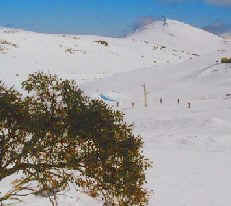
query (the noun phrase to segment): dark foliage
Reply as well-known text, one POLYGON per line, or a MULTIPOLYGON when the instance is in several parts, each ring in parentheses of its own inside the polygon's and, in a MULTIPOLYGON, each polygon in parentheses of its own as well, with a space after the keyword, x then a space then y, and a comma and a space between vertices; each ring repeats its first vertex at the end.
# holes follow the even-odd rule
POLYGON ((93 197, 99 197, 116 205, 122 206, 135 205, 141 206, 146 204, 148 200, 148 192, 144 187, 145 181, 145 172, 150 166, 149 161, 143 156, 141 151, 143 144, 142 137, 133 135, 131 126, 124 122, 122 113, 114 110, 103 102, 98 100, 92 100, 82 94, 84 93, 79 89, 74 81, 63 80, 54 75, 49 75, 42 73, 35 73, 30 75, 26 81, 22 82, 22 88, 26 91, 27 96, 21 94, 12 88, 8 88, 0 83, 0 182, 7 177, 20 172, 20 178, 15 180, 11 190, 6 194, 0 197, 0 202, 10 199, 17 199, 22 195, 37 194, 46 191, 46 194, 55 195, 57 192, 65 190, 70 184, 74 184, 77 190, 81 190, 86 192, 93 197))

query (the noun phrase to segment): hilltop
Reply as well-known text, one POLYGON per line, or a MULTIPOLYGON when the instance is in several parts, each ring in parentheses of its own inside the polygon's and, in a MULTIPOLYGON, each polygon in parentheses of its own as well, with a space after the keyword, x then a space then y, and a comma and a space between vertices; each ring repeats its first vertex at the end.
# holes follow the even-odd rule
POLYGON ((166 22, 160 21, 154 21, 153 23, 145 25, 143 28, 139 29, 134 33, 128 36, 134 39, 139 39, 145 40, 165 46, 186 52, 202 54, 214 51, 218 48, 222 46, 222 39, 216 35, 208 32, 204 30, 197 28, 185 23, 174 20, 167 19, 166 22))
MULTIPOLYGON (((89 35, 44 34, 14 29, 0 28, 0 59, 1 63, 7 71, 7 75, 11 75, 10 79, 15 78, 16 73, 24 77, 30 72, 39 70, 41 71, 54 72, 58 74, 76 79, 81 82, 96 79, 100 79, 115 73, 131 71, 135 69, 144 68, 166 64, 176 64, 208 52, 214 51, 222 48, 223 43, 222 39, 212 34, 177 21, 168 20, 166 26, 162 26, 163 22, 155 22, 149 25, 146 25, 144 29, 133 34, 125 38, 112 38, 89 35)), ((7 79, 5 72, 1 69, 0 75, 7 79)))

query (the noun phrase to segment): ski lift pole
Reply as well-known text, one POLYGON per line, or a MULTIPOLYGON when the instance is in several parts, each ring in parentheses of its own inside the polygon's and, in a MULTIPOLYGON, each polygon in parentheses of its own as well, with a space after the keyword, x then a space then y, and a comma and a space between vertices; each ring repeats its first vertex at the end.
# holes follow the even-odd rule
POLYGON ((147 101, 147 97, 148 93, 146 89, 146 85, 144 83, 142 86, 144 89, 144 107, 148 107, 147 101))

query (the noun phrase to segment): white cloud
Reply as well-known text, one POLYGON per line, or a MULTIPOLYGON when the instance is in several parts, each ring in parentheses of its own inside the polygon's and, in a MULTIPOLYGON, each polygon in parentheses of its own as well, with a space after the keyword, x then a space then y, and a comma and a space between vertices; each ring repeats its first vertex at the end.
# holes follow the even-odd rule
POLYGON ((231 6, 231 0, 207 0, 207 2, 213 3, 221 5, 225 5, 230 4, 231 6))
MULTIPOLYGON (((231 5, 231 0, 200 0, 203 1, 214 4, 221 5, 231 5)), ((178 2, 179 3, 185 1, 189 1, 189 0, 166 0, 164 1, 171 2, 178 2)), ((190 1, 194 1, 195 0, 191 0, 190 1)))

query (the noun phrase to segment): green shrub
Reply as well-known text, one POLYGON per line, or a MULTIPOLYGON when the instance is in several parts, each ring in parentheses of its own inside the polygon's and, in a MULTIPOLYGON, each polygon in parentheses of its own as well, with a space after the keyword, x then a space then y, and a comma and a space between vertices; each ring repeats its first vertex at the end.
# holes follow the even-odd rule
POLYGON ((221 63, 231 63, 231 58, 223 57, 221 59, 221 63))
POLYGON ((4 40, 0 40, 0 44, 5 45, 9 45, 13 47, 17 48, 17 45, 14 43, 12 43, 8 41, 4 40))
POLYGON ((99 40, 94 42, 101 44, 105 46, 108 46, 109 45, 108 42, 107 42, 104 40, 99 40))

